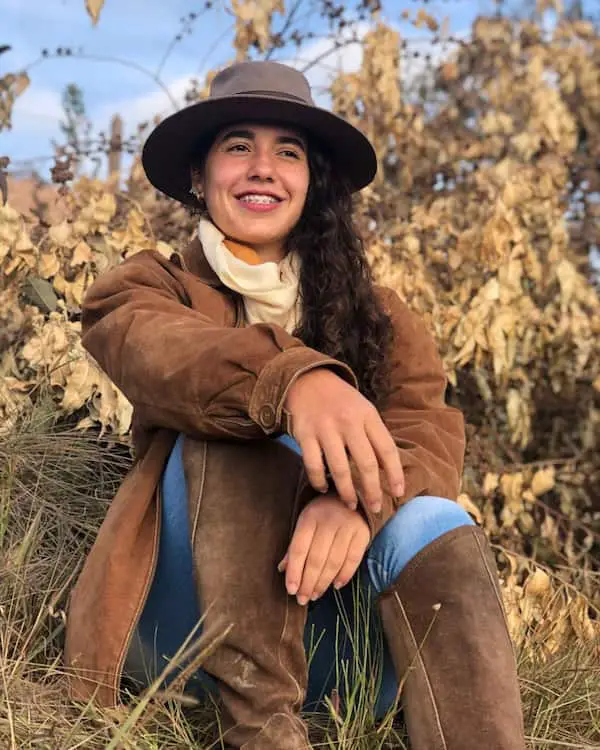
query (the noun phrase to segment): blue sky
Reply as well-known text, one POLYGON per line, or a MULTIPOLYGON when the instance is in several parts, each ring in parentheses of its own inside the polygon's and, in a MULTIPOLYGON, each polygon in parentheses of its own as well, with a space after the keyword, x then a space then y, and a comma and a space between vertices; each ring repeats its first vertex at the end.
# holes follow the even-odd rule
MULTIPOLYGON (((139 65, 154 73, 169 44, 180 28, 179 18, 201 8, 205 4, 186 0, 106 0, 98 25, 94 27, 84 7, 84 0, 0 0, 0 44, 11 44, 11 51, 0 56, 0 75, 29 67, 31 86, 15 103, 12 131, 0 132, 0 155, 9 155, 14 170, 25 166, 25 160, 36 159, 35 166, 44 177, 52 163, 52 139, 60 139, 59 121, 62 117, 61 96, 66 84, 75 83, 83 89, 87 112, 96 130, 105 129, 114 113, 121 113, 125 122, 125 134, 134 131, 137 123, 158 114, 167 114, 173 111, 168 98, 156 83, 140 71, 115 62, 71 58, 45 59, 33 65, 44 48, 73 47, 90 56, 118 58, 139 65)), ((201 78, 206 71, 233 59, 233 20, 224 0, 215 0, 213 9, 196 21, 193 33, 175 47, 161 73, 161 79, 179 102, 190 78, 195 75, 201 78)), ((424 29, 416 29, 400 19, 402 11, 408 9, 414 14, 422 6, 440 21, 447 17, 451 34, 466 33, 476 15, 494 7, 492 0, 432 0, 425 5, 413 0, 384 0, 385 20, 398 27, 405 37, 424 39, 430 34, 424 29)), ((356 45, 326 59, 308 75, 312 85, 318 88, 324 86, 336 68, 353 69, 360 65, 360 48, 356 45)), ((312 58, 326 49, 327 43, 316 40, 302 50, 303 60, 312 58)), ((312 16, 312 28, 318 33, 325 33, 325 23, 312 16)), ((278 58, 292 63, 290 50, 279 52, 278 58)), ((311 0, 302 0, 308 9, 311 0)), ((413 42, 422 46, 427 42, 413 42)))
MULTIPOLYGON (((0 75, 26 68, 39 58, 43 49, 54 50, 60 46, 81 49, 86 55, 119 58, 139 65, 154 73, 170 42, 179 30, 181 17, 202 7, 203 3, 186 0, 106 0, 98 25, 94 28, 84 6, 84 0, 0 0, 0 44, 11 44, 11 51, 0 56, 0 75)), ((60 139, 59 121, 62 117, 61 96, 66 84, 75 83, 83 89, 87 111, 96 129, 106 128, 112 115, 118 112, 124 117, 126 133, 134 130, 137 123, 155 114, 167 114, 172 111, 172 105, 156 83, 141 72, 117 63, 83 59, 60 58, 43 60, 29 68, 31 86, 15 103, 12 131, 0 132, 0 155, 9 155, 14 169, 25 166, 22 161, 39 158, 34 165, 44 177, 53 162, 44 158, 52 155, 51 139, 60 139)), ((175 46, 160 76, 179 102, 189 79, 233 58, 233 19, 222 0, 216 0, 213 9, 196 21, 193 33, 175 46)), ((486 4, 485 0, 441 0, 427 3, 427 10, 439 19, 448 16, 452 34, 465 30, 486 4)), ((315 87, 323 86, 337 66, 352 70, 360 64, 360 50, 354 47, 328 58, 308 76, 315 87)), ((416 12, 421 5, 411 0, 387 0, 384 4, 387 18, 407 36, 427 37, 428 33, 401 21, 400 15, 404 8, 416 12)), ((324 51, 326 44, 316 40, 303 50, 303 61, 324 51)), ((313 17, 312 26, 317 33, 325 33, 325 23, 313 17)), ((291 51, 279 52, 279 58, 290 62, 291 51)))

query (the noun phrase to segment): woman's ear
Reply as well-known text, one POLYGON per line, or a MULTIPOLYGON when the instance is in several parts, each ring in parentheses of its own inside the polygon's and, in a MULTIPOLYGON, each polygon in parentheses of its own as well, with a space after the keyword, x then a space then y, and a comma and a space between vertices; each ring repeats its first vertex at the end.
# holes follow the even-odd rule
POLYGON ((192 167, 192 179, 191 177, 192 186, 190 192, 194 197, 198 203, 198 207, 206 211, 206 204, 204 200, 204 192, 202 174, 202 170, 198 167, 192 167))
POLYGON ((193 209, 195 213, 199 212, 201 216, 208 218, 209 216, 208 210, 204 196, 203 183, 203 171, 198 167, 191 167, 191 186, 190 193, 194 196, 196 203, 193 209))
POLYGON ((190 193, 195 197, 198 202, 203 202, 204 198, 203 189, 203 178, 201 169, 197 167, 191 167, 191 186, 190 193))

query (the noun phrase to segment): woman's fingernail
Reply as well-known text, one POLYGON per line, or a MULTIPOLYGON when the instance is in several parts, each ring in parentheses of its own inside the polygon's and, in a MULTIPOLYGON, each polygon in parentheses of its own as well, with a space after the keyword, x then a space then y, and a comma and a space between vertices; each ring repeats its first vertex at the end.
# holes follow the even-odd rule
POLYGON ((335 581, 334 584, 333 583, 335 589, 338 590, 342 587, 342 585, 341 581, 335 581))
POLYGON ((398 482, 394 487, 394 494, 397 496, 401 496, 404 492, 404 483, 402 482, 398 482))
POLYGON ((298 585, 294 583, 290 583, 287 588, 289 596, 294 596, 296 593, 298 589, 298 585))
POLYGON ((308 601, 308 597, 304 596, 305 595, 301 595, 297 597, 297 599, 298 603, 302 606, 306 605, 308 601))

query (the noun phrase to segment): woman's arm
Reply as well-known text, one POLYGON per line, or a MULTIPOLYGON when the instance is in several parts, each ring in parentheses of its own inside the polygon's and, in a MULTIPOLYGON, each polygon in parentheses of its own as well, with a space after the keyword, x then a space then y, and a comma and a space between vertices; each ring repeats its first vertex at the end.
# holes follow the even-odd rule
POLYGON ((396 444, 404 473, 405 486, 402 495, 395 497, 386 489, 382 471, 383 507, 381 514, 375 514, 363 505, 373 538, 400 505, 419 495, 434 495, 454 499, 458 496, 463 468, 465 444, 464 418, 460 411, 445 404, 445 392, 447 381, 435 341, 422 320, 403 303, 394 291, 382 290, 386 296, 385 302, 393 323, 394 340, 391 364, 391 393, 381 415, 396 444))
POLYGON ((300 375, 318 367, 328 367, 353 386, 357 380, 347 366, 308 347, 278 326, 258 325, 241 328, 229 328, 224 321, 212 320, 207 311, 215 310, 215 290, 205 286, 206 303, 203 307, 202 289, 195 297, 195 310, 191 306, 179 270, 157 252, 142 251, 101 275, 87 292, 82 308, 82 344, 134 406, 137 420, 146 427, 167 427, 200 437, 225 437, 258 438, 286 428, 283 402, 290 387, 300 375))

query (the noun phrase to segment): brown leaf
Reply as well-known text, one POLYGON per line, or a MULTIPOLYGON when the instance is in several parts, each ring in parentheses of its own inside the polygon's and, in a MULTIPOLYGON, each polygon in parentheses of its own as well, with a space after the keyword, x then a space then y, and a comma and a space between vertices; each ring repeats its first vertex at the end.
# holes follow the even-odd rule
POLYGON ((28 87, 30 83, 30 79, 27 73, 23 72, 17 75, 14 83, 14 92, 15 96, 18 96, 24 92, 28 87))
POLYGON ((86 9, 91 18, 94 25, 98 22, 100 14, 104 4, 104 0, 86 0, 86 9))
POLYGON ((85 263, 89 262, 93 260, 93 255, 91 250, 88 244, 84 241, 80 241, 75 248, 72 255, 70 263, 71 267, 73 267, 85 263))
POLYGON ((553 466, 548 466, 548 467, 538 470, 532 478, 531 487, 532 493, 537 497, 551 490, 555 484, 555 470, 553 466))

